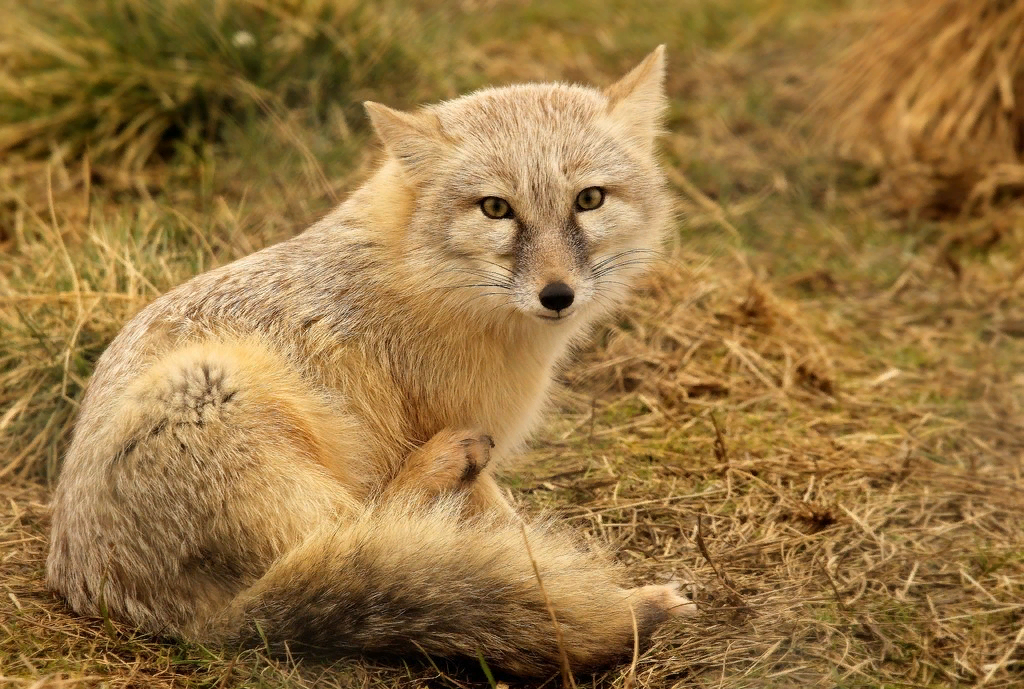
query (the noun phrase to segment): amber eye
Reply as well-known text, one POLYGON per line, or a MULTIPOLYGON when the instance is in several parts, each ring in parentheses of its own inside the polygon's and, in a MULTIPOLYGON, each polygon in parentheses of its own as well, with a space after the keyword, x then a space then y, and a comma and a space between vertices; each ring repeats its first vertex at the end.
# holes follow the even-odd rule
POLYGON ((495 219, 512 218, 512 210, 508 202, 501 198, 497 197, 485 197, 480 202, 480 207, 483 213, 489 218, 495 219))
POLYGON ((598 187, 590 187, 581 191, 576 198, 576 206, 577 210, 582 211, 594 210, 602 205, 604 200, 604 191, 598 187))

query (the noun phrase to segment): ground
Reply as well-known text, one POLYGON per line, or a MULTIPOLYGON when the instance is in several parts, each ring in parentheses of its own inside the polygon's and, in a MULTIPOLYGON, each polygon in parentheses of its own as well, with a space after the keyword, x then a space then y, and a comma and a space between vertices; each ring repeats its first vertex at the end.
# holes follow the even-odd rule
MULTIPOLYGON (((131 313, 184 278, 295 233, 363 179, 375 156, 357 103, 366 97, 407 108, 487 83, 551 78, 607 84, 661 41, 668 45, 672 107, 662 150, 681 213, 673 246, 631 303, 566 368, 555 408, 520 470, 505 478, 526 511, 553 513, 586 536, 611 545, 639 582, 679 580, 699 606, 699 615, 668 624, 633 665, 577 681, 581 687, 1024 687, 1024 215, 1012 199, 1000 199, 982 215, 892 214, 876 188, 877 173, 833 159, 818 132, 815 95, 837 53, 863 28, 863 5, 817 1, 694 0, 686 3, 477 2, 388 5, 375 15, 357 2, 344 4, 347 72, 321 60, 289 60, 278 43, 273 64, 244 65, 249 81, 196 76, 168 57, 175 71, 150 70, 138 84, 178 78, 135 112, 127 94, 109 88, 150 57, 118 42, 101 13, 140 2, 91 2, 100 21, 7 7, 0 64, 48 76, 0 84, 0 340, 0 681, 14 687, 487 687, 480 674, 415 658, 404 664, 349 660, 330 666, 268 660, 258 649, 237 655, 143 637, 113 622, 77 619, 41 585, 47 538, 47 502, 78 399, 97 355, 131 313), (94 112, 68 94, 88 91, 108 99, 94 112)), ((262 29, 216 24, 238 51, 263 39, 262 29)), ((271 22, 274 36, 296 38, 300 58, 325 49, 308 29, 290 34, 271 22)), ((222 39, 209 55, 233 55, 222 39)), ((160 40, 158 31, 138 32, 141 40, 160 40)))

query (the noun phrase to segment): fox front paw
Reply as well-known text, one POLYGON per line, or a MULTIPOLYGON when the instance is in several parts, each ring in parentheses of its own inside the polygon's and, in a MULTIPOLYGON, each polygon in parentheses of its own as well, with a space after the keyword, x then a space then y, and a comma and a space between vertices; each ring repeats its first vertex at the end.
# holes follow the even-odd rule
POLYGON ((409 457, 404 468, 389 487, 392 492, 416 491, 428 495, 436 495, 470 488, 488 465, 495 444, 491 436, 477 430, 445 429, 435 435, 409 457))
POLYGON ((462 468, 459 481, 464 484, 475 480, 489 463, 491 450, 496 446, 490 434, 471 434, 461 439, 458 443, 462 453, 461 459, 456 458, 456 464, 461 462, 462 468))

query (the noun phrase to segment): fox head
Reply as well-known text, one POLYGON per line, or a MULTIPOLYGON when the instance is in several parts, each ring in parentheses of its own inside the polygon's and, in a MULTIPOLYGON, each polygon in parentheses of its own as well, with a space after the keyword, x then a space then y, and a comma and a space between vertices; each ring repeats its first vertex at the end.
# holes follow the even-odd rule
POLYGON ((632 281, 657 254, 670 213, 670 203, 656 157, 654 140, 659 132, 666 104, 664 89, 664 46, 660 46, 623 78, 604 90, 561 84, 530 84, 486 89, 412 113, 400 112, 369 101, 364 105, 391 161, 400 171, 412 203, 404 239, 409 258, 437 268, 432 279, 439 289, 456 289, 483 312, 513 314, 533 322, 559 324, 584 321, 619 302, 632 281))

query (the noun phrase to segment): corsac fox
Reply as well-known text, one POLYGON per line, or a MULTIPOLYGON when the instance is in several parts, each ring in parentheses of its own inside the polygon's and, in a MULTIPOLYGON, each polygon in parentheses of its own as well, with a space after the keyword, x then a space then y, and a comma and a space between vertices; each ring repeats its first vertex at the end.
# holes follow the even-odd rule
POLYGON ((350 198, 300 235, 192 279, 157 299, 126 325, 100 359, 85 396, 54 499, 47 581, 81 615, 108 615, 154 633, 228 647, 256 644, 280 653, 428 655, 478 662, 521 676, 539 676, 558 668, 564 651, 574 671, 593 671, 623 659, 664 620, 692 606, 671 584, 630 588, 611 559, 546 521, 519 517, 493 477, 534 429, 558 362, 596 318, 618 304, 659 247, 672 212, 654 149, 665 107, 663 46, 604 91, 563 84, 532 84, 486 89, 408 114, 369 101, 364 106, 386 154, 380 168, 350 198))

